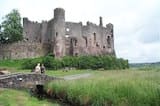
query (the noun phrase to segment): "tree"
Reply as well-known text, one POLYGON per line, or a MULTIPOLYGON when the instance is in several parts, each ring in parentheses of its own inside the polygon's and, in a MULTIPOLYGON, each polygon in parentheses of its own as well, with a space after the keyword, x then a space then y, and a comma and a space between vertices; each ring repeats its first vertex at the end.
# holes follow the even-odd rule
POLYGON ((17 41, 22 40, 22 30, 21 17, 19 12, 17 11, 19 10, 13 9, 11 12, 4 17, 4 20, 1 25, 1 30, 0 39, 0 43, 12 43, 17 41))

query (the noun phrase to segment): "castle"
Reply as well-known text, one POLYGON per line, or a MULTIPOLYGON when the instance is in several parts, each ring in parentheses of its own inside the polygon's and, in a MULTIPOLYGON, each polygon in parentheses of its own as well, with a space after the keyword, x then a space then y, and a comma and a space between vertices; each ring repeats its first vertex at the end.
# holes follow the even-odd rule
POLYGON ((111 55, 115 55, 114 44, 113 25, 110 23, 103 27, 102 17, 100 17, 99 21, 99 25, 89 22, 86 23, 86 25, 82 25, 82 22, 77 23, 71 22, 66 22, 65 19, 65 10, 61 8, 56 8, 54 11, 54 18, 48 21, 42 21, 42 23, 34 22, 31 21, 27 18, 23 18, 23 41, 21 41, 11 44, 6 44, 0 45, 0 59, 11 59, 30 58, 37 57, 47 55, 48 53, 52 53, 57 57, 69 56, 90 55, 104 55, 108 54, 111 55))

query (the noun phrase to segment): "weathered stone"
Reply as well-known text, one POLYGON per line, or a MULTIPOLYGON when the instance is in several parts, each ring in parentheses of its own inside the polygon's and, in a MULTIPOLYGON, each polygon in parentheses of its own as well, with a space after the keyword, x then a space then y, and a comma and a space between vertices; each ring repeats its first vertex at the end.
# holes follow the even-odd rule
POLYGON ((24 40, 20 42, 14 44, 6 45, 0 45, 0 59, 11 58, 17 59, 20 58, 37 57, 46 55, 48 53, 52 53, 57 57, 62 57, 68 55, 74 56, 81 55, 104 55, 108 54, 115 55, 114 46, 113 25, 110 23, 105 26, 107 27, 103 27, 102 17, 100 17, 99 24, 99 25, 89 22, 87 22, 87 25, 82 25, 82 22, 78 23, 70 22, 66 22, 65 19, 65 10, 61 8, 56 8, 54 11, 54 18, 53 18, 49 21, 42 21, 42 23, 34 22, 31 21, 27 18, 23 18, 23 34, 24 40))
POLYGON ((29 87, 34 86, 40 84, 42 85, 48 82, 53 80, 60 79, 60 78, 53 77, 42 74, 9 74, 11 75, 6 75, 0 76, 0 88, 31 88, 29 87))

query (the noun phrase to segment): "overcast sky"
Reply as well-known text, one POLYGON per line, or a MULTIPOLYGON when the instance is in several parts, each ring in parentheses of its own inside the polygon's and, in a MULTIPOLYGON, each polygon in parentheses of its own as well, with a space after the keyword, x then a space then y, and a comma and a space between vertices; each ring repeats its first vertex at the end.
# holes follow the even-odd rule
POLYGON ((59 7, 64 8, 66 13, 66 21, 80 22, 81 20, 86 25, 86 21, 90 21, 94 23, 99 24, 99 16, 103 16, 103 24, 105 25, 110 22, 114 24, 115 47, 117 57, 121 57, 129 60, 130 63, 153 62, 160 61, 160 0, 0 0, 0 22, 2 22, 2 17, 9 12, 14 8, 18 9, 22 17, 27 17, 31 20, 40 22, 43 20, 48 20, 53 18, 53 9, 59 7))

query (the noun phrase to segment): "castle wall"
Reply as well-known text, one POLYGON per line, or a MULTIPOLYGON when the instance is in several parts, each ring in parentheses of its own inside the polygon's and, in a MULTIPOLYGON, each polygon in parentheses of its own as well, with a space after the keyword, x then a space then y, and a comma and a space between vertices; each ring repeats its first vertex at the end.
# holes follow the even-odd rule
POLYGON ((67 49, 66 55, 96 55, 109 54, 113 54, 114 50, 113 31, 113 26, 112 24, 108 24, 107 27, 103 27, 100 23, 101 26, 95 24, 88 21, 86 26, 81 25, 83 24, 81 23, 66 22, 65 30, 66 42, 66 51, 67 49), (110 37, 110 44, 108 44, 108 40, 107 42, 108 36, 110 37), (72 50, 72 53, 69 51, 72 50), (76 41, 76 45, 74 44, 76 41), (73 43, 70 43, 71 42, 73 43))
POLYGON ((106 30, 105 39, 104 39, 106 43, 107 47, 106 45, 107 51, 108 53, 114 55, 115 55, 114 44, 114 35, 113 28, 113 24, 110 23, 106 25, 106 30))
POLYGON ((40 33, 41 39, 41 43, 46 43, 50 42, 50 37, 51 35, 46 33, 48 32, 47 28, 48 30, 48 22, 47 21, 43 21, 41 24, 40 30, 41 32, 40 33))
POLYGON ((86 54, 97 55, 101 54, 102 49, 101 48, 102 44, 103 46, 103 40, 102 42, 103 37, 102 33, 103 33, 102 27, 99 26, 90 22, 87 22, 87 25, 83 27, 83 36, 87 37, 86 38, 86 54))
POLYGON ((80 55, 84 52, 80 52, 81 49, 85 47, 85 41, 82 37, 82 23, 80 22, 81 23, 66 22, 65 28, 65 32, 66 46, 67 46, 66 49, 66 54, 69 55, 80 55), (73 49, 72 50, 72 51, 69 50, 73 49))
POLYGON ((41 42, 41 24, 37 22, 33 22, 27 19, 28 18, 23 18, 23 34, 24 38, 26 41, 35 42, 41 42))
POLYGON ((29 42, 31 43, 25 42, 16 42, 18 43, 10 44, 4 44, 0 45, 0 59, 16 59, 27 58, 31 58, 38 57, 46 55, 49 51, 48 52, 49 48, 49 45, 43 45, 40 43, 33 43, 29 42))
POLYGON ((103 55, 110 54, 115 55, 114 46, 114 45, 113 24, 107 24, 106 27, 103 26, 102 17, 100 17, 100 21, 99 25, 89 22, 88 21, 86 25, 82 25, 82 23, 69 22, 65 22, 65 10, 61 8, 56 8, 54 11, 54 18, 48 21, 42 21, 42 23, 34 22, 31 21, 26 18, 23 18, 23 36, 24 40, 20 42, 12 44, 4 45, 0 45, 0 59, 11 58, 15 59, 24 58, 29 58, 43 56, 48 53, 52 53, 57 57, 62 57, 68 55, 74 56, 79 55, 103 55))
MULTIPOLYGON (((44 41, 42 42, 47 43, 53 44, 51 45, 53 46, 54 39, 53 38, 53 29, 54 23, 54 19, 50 19, 52 20, 48 21, 46 30, 45 31, 47 32, 44 32, 45 34, 42 33, 42 36, 44 36, 44 41)), ((42 24, 43 24, 43 23, 42 22, 42 24)))

